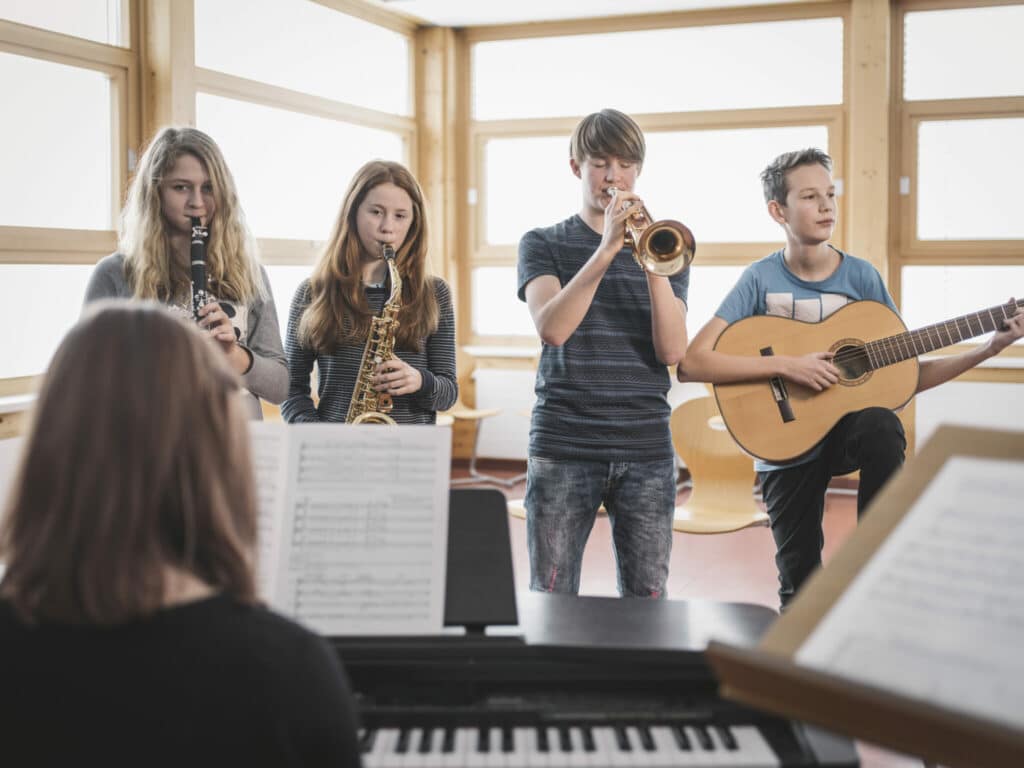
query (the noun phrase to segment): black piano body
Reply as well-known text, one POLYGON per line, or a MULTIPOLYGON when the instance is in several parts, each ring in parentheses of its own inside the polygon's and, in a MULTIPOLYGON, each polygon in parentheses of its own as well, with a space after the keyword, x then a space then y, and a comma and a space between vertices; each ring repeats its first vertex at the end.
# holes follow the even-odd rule
POLYGON ((820 766, 852 768, 860 764, 852 741, 723 700, 702 653, 710 637, 738 643, 754 643, 776 615, 767 607, 739 604, 529 594, 519 595, 519 626, 428 638, 338 638, 333 640, 351 679, 361 717, 365 765, 374 768, 397 766, 592 766, 820 766))

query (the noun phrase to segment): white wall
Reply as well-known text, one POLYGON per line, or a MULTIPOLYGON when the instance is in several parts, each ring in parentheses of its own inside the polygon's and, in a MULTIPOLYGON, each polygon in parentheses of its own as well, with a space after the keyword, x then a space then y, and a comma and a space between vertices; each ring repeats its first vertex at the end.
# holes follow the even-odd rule
POLYGON ((953 381, 919 394, 916 405, 916 446, 921 447, 938 426, 944 423, 1019 431, 1024 429, 1024 385, 1011 383, 965 382, 953 381))

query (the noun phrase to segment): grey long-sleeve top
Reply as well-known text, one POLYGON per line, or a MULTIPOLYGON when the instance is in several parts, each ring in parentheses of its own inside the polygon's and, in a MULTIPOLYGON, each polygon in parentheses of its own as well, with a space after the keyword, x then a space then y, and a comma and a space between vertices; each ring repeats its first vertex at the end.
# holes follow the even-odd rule
MULTIPOLYGON (((345 422, 365 346, 352 344, 340 345, 330 354, 320 354, 301 345, 298 340, 298 325, 310 301, 309 281, 305 280, 299 286, 291 305, 285 343, 290 382, 288 398, 282 406, 282 415, 287 422, 345 422), (318 384, 319 404, 315 405, 310 394, 310 376, 315 362, 318 368, 318 384)), ((440 312, 439 327, 431 336, 421 340, 422 352, 396 350, 396 356, 420 372, 424 384, 418 393, 393 397, 393 409, 389 414, 398 424, 431 424, 436 422, 436 412, 452 407, 457 398, 454 314, 449 287, 441 278, 434 278, 434 289, 440 312)), ((379 312, 386 299, 386 288, 366 287, 367 305, 375 312, 379 312)))
MULTIPOLYGON (((262 419, 259 398, 275 404, 284 401, 288 391, 288 377, 286 361, 282 345, 277 314, 267 274, 261 265, 261 275, 266 293, 266 299, 256 299, 246 305, 219 299, 221 306, 230 317, 239 343, 252 354, 252 365, 248 372, 241 375, 242 382, 248 393, 247 406, 251 419, 262 419)), ((132 298, 133 292, 125 276, 123 253, 115 253, 101 260, 95 267, 86 289, 84 304, 106 298, 132 298)), ((190 313, 190 309, 181 308, 183 312, 190 313)))

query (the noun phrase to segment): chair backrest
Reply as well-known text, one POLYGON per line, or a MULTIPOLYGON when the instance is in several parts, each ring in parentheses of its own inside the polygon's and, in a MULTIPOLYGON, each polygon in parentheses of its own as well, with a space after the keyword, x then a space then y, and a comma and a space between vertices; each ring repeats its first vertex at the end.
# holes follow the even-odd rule
POLYGON ((752 459, 742 452, 725 427, 713 397, 700 397, 683 402, 673 411, 670 422, 673 446, 690 471, 693 489, 685 504, 677 509, 674 525, 676 530, 694 533, 717 533, 737 530, 747 527, 765 525, 768 518, 753 500, 754 469, 752 459))

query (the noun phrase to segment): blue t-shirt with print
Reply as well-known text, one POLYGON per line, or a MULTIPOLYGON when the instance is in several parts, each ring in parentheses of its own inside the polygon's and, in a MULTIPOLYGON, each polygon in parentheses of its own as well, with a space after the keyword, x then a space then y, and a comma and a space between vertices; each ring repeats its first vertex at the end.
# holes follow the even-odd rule
MULTIPOLYGON (((715 315, 730 324, 751 316, 768 315, 808 322, 820 322, 849 302, 864 300, 873 300, 884 304, 894 311, 898 311, 877 270, 867 261, 834 249, 842 257, 838 268, 824 280, 813 282, 800 279, 791 272, 785 262, 783 250, 779 250, 747 267, 733 288, 721 303, 715 315)), ((821 451, 819 446, 799 459, 782 465, 755 460, 755 470, 770 471, 812 461, 821 451)))

